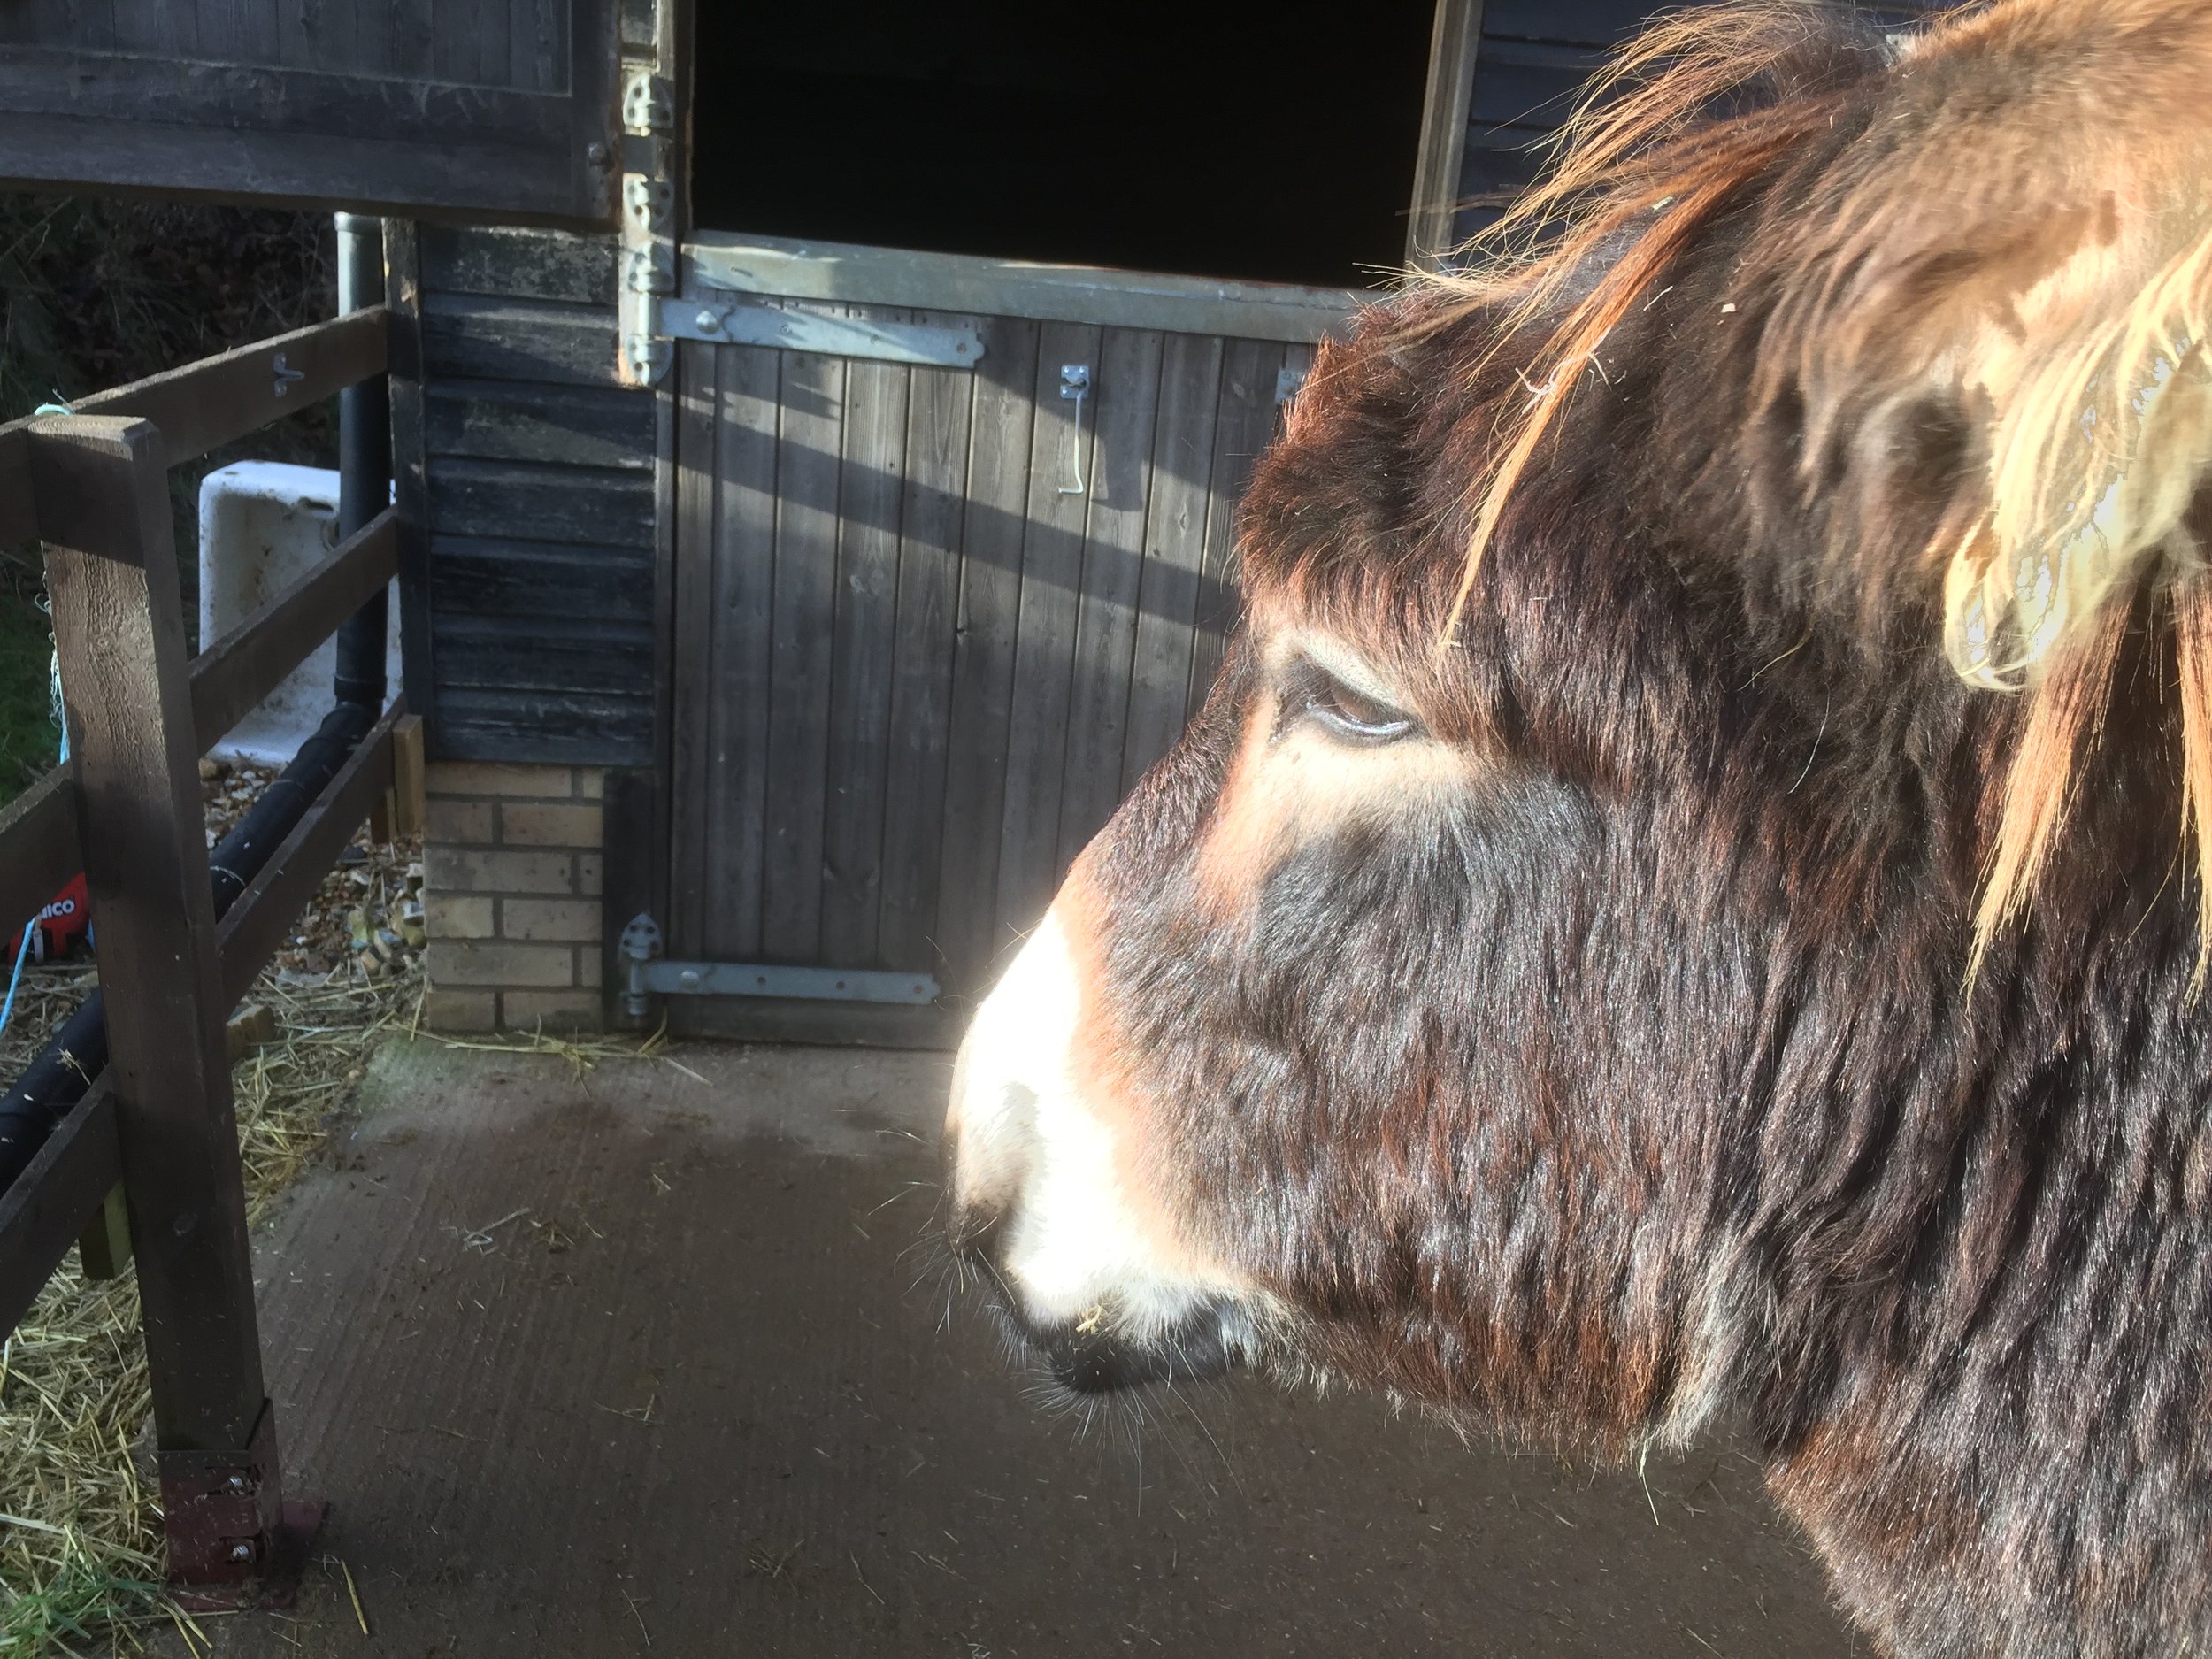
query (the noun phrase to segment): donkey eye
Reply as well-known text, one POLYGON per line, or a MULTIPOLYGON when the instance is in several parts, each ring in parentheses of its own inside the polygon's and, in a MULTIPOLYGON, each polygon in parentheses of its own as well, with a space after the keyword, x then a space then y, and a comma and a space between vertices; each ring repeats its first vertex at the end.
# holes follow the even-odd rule
POLYGON ((1398 710, 1356 692, 1332 677, 1319 676, 1304 690, 1303 713, 1339 741, 1359 744, 1376 745, 1395 741, 1415 732, 1416 721, 1398 710))

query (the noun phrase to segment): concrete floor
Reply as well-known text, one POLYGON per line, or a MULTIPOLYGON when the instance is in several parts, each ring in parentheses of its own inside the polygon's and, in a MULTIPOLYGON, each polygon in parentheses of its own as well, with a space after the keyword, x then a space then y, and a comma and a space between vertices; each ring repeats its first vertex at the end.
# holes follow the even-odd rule
POLYGON ((759 1048, 685 1048, 675 1064, 610 1063, 578 1079, 555 1060, 446 1049, 426 1042, 384 1050, 340 1169, 311 1176, 265 1235, 264 1333, 293 1485, 335 1505, 299 1609, 208 1623, 222 1655, 845 1655, 1012 1659, 1115 1654, 1594 1656, 1845 1655, 1852 1647, 1800 1541, 1774 1517, 1746 1460, 1721 1449, 1620 1475, 1459 1442, 1366 1398, 1286 1397, 1249 1379, 1082 1424, 1033 1412, 982 1316, 923 1283, 912 1245, 932 1206, 944 1056, 759 1048), (349 1571, 372 1634, 359 1630, 343 1576, 349 1571))

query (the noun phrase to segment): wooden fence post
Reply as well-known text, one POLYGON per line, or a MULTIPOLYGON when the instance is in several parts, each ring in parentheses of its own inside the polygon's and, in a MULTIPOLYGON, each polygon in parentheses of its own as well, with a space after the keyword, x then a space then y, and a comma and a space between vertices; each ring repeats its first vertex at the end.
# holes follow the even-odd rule
POLYGON ((164 444, 158 429, 140 419, 67 416, 34 425, 31 472, 83 818, 82 845, 105 1002, 120 1155, 141 1293, 173 1579, 184 1584, 275 1586, 296 1573, 321 1506, 286 1506, 262 1366, 234 1116, 164 444))

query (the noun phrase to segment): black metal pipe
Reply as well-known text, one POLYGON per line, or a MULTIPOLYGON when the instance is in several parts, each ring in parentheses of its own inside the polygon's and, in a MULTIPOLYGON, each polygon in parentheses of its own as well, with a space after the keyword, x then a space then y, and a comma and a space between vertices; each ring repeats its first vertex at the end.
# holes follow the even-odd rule
POLYGON ((58 1123, 83 1096, 108 1061, 103 994, 96 988, 74 1011, 0 1102, 0 1183, 11 1183, 31 1161, 58 1123))
MULTIPOLYGON (((338 629, 334 708, 280 775, 209 854, 213 913, 220 918, 304 815, 380 716, 386 695, 388 593, 381 591, 338 629)), ((108 1063, 104 995, 96 988, 75 1010, 0 1102, 0 1191, 12 1184, 108 1063)), ((365 525, 389 503, 391 483, 388 381, 380 376, 340 394, 341 538, 365 525)), ((382 288, 380 224, 372 217, 338 215, 341 311, 375 303, 382 288)))
MULTIPOLYGON (((276 781, 262 793, 242 819, 209 853, 214 914, 222 917, 329 783, 381 713, 376 707, 349 701, 334 709, 276 781)), ((27 1166, 58 1124, 81 1101, 109 1059, 102 992, 96 989, 75 1011, 4 1096, 0 1096, 0 1189, 4 1189, 27 1166)))

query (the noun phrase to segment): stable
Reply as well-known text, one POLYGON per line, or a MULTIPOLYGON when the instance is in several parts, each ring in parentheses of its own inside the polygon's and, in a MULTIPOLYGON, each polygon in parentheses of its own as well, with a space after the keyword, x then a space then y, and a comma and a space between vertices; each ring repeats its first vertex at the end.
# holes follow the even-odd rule
POLYGON ((0 24, 0 173, 21 181, 313 203, 386 213, 408 704, 427 721, 432 1020, 456 1028, 668 1020, 678 1032, 949 1045, 1003 949, 1037 919, 1070 860, 1202 700, 1233 617, 1236 502, 1321 339, 1399 270, 1453 245, 1523 183, 1578 83, 1646 5, 1409 0, 1350 27, 1248 4, 1140 5, 1096 15, 973 0, 933 8, 541 0, 434 9, 334 0, 257 8, 120 0, 95 24, 76 7, 29 7, 0 24))

